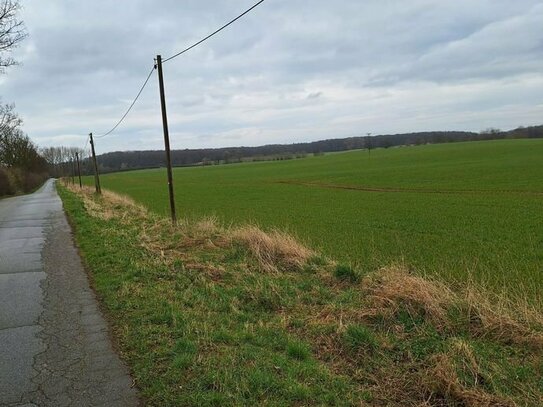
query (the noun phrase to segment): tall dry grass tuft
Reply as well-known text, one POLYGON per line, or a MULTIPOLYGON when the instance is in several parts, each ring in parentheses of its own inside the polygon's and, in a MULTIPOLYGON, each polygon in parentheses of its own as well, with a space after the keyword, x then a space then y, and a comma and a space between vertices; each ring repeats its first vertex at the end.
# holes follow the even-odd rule
POLYGON ((432 358, 432 364, 424 381, 424 385, 432 395, 434 397, 439 396, 451 400, 455 400, 459 405, 469 407, 514 407, 515 403, 507 399, 490 394, 482 390, 478 381, 481 375, 478 364, 469 346, 464 342, 455 345, 450 353, 444 353, 436 355, 432 358), (463 384, 459 377, 457 369, 462 370, 465 376, 472 378, 473 382, 470 386, 463 384), (457 366, 454 362, 454 359, 461 360, 461 365, 457 366))
POLYGON ((225 229, 220 224, 216 217, 205 217, 195 221, 185 221, 183 226, 182 226, 185 237, 185 243, 195 245, 207 245, 211 247, 215 245, 221 246, 225 244, 225 229))
POLYGON ((314 252, 303 245, 293 237, 285 233, 276 230, 269 232, 265 232, 255 226, 246 226, 232 230, 230 236, 233 242, 241 244, 248 248, 249 252, 254 256, 263 270, 270 272, 276 272, 279 270, 299 270, 305 266, 310 258, 314 256, 314 252))
POLYGON ((96 196, 94 188, 87 186, 80 187, 66 182, 64 186, 72 192, 78 194, 83 200, 84 206, 91 216, 98 217, 107 220, 115 217, 125 221, 130 220, 134 220, 135 217, 140 218, 145 218, 148 214, 148 210, 142 205, 136 202, 130 197, 112 192, 104 189, 101 196, 96 196))
POLYGON ((125 195, 119 194, 108 190, 104 190, 102 194, 105 202, 112 206, 116 209, 122 210, 128 207, 134 212, 135 211, 137 215, 145 217, 148 213, 148 210, 144 205, 137 203, 131 198, 125 195))
POLYGON ((472 287, 465 291, 464 297, 467 309, 471 334, 478 337, 487 337, 496 339, 503 343, 528 346, 535 349, 543 349, 543 316, 532 308, 525 302, 520 300, 515 302, 502 296, 498 296, 483 292, 472 287))
POLYGON ((398 265, 382 269, 370 275, 363 280, 362 288, 368 295, 368 304, 362 315, 394 318, 403 309, 413 316, 421 316, 430 322, 441 332, 454 332, 458 328, 467 328, 472 336, 492 339, 505 344, 519 344, 543 350, 543 316, 534 310, 525 302, 519 301, 515 303, 473 286, 454 292, 443 283, 424 277, 414 275, 404 266, 398 265))
POLYGON ((363 281, 363 289, 368 295, 368 315, 379 315, 387 317, 393 317, 403 308, 413 316, 420 315, 430 320, 439 328, 443 328, 449 325, 447 315, 447 309, 454 299, 454 293, 442 283, 411 274, 406 267, 397 265, 381 269, 377 272, 366 277, 363 281))

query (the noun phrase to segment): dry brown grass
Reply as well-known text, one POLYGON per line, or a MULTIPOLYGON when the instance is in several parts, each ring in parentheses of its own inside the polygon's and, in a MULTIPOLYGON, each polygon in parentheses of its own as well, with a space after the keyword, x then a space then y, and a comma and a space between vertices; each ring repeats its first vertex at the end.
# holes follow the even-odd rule
POLYGON ((136 217, 141 219, 148 217, 148 210, 142 205, 137 203, 130 197, 112 192, 104 189, 100 198, 95 193, 95 189, 88 186, 79 187, 70 183, 65 183, 64 186, 72 192, 77 194, 82 197, 85 208, 91 216, 107 220, 115 217, 124 220, 132 220, 136 217))
POLYGON ((368 295, 368 303, 363 315, 370 316, 380 316, 392 319, 403 309, 413 316, 421 316, 428 320, 440 331, 453 331, 461 325, 467 327, 473 336, 488 338, 507 344, 519 344, 543 350, 543 317, 525 302, 519 301, 515 303, 502 297, 491 294, 479 288, 470 287, 454 292, 442 283, 428 278, 414 275, 405 267, 397 265, 382 269, 364 279, 362 286, 368 295))
POLYGON ((523 301, 512 302, 511 300, 484 292, 471 288, 466 290, 464 295, 471 333, 475 336, 493 338, 503 343, 529 346, 536 349, 543 349, 543 316, 523 301))
POLYGON ((177 258, 184 258, 185 249, 199 246, 210 249, 235 244, 242 244, 258 262, 263 271, 274 272, 280 270, 289 271, 301 269, 315 253, 303 245, 293 237, 287 234, 276 230, 269 232, 265 232, 255 226, 246 226, 234 229, 227 229, 220 226, 216 218, 210 217, 204 218, 194 222, 183 220, 174 228, 167 219, 150 214, 144 206, 135 202, 130 198, 104 189, 101 197, 97 197, 92 188, 86 186, 81 189, 77 186, 66 184, 67 188, 82 197, 87 212, 92 216, 107 220, 114 218, 129 222, 137 221, 141 223, 140 241, 143 248, 159 254, 162 259, 170 263, 177 258))
POLYGON ((217 219, 214 217, 205 217, 195 222, 192 226, 192 231, 196 236, 205 238, 209 238, 219 234, 222 230, 217 219))
POLYGON ((185 221, 181 228, 183 235, 184 245, 188 247, 200 246, 204 248, 213 249, 217 247, 224 247, 230 244, 228 237, 228 229, 223 228, 215 217, 205 217, 196 221, 185 221))
POLYGON ((470 407, 514 407, 515 403, 507 399, 490 394, 482 390, 478 385, 478 381, 481 376, 478 364, 468 344, 460 340, 453 348, 449 354, 445 353, 437 355, 432 358, 433 365, 429 370, 426 380, 426 387, 433 393, 431 397, 443 397, 457 401, 459 405, 470 407), (467 370, 467 375, 473 378, 474 382, 468 387, 460 381, 457 371, 457 369, 467 370), (461 359, 461 366, 456 366, 452 359, 461 359))
POLYGON ((258 262, 262 270, 269 272, 276 272, 279 270, 298 270, 302 268, 315 253, 303 245, 293 237, 285 233, 276 230, 269 232, 265 232, 255 226, 245 226, 234 230, 230 234, 231 240, 236 243, 240 243, 244 245, 258 262))
POLYGON ((363 288, 368 294, 368 315, 379 315, 387 317, 393 317, 403 308, 413 316, 421 315, 427 318, 439 328, 448 327, 447 309, 454 299, 454 293, 442 283, 411 274, 407 268, 399 265, 390 267, 381 269, 376 273, 366 277, 363 281, 363 288))

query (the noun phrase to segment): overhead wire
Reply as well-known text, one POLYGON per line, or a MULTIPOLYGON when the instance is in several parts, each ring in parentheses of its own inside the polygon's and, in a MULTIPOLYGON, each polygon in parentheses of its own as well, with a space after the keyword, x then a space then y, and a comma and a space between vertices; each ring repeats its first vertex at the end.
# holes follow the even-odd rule
MULTIPOLYGON (((190 46, 175 54, 163 60, 162 63, 165 63, 185 53, 199 45, 220 32, 250 12, 264 2, 266 0, 260 0, 242 13, 219 28, 210 34, 190 46)), ((128 115, 136 103, 148 83, 151 76, 157 65, 153 65, 153 66, 136 96, 126 111, 117 123, 108 131, 100 135, 94 135, 94 138, 103 138, 113 133, 128 115)), ((88 136, 84 149, 89 141, 88 136)))
POLYGON ((122 123, 136 103, 143 91, 148 83, 150 78, 151 78, 152 74, 155 69, 155 65, 153 65, 153 66, 147 77, 144 82, 140 89, 135 98, 127 110, 121 118, 110 130, 103 134, 94 136, 94 138, 101 138, 107 136, 117 129, 118 126, 122 123))
POLYGON ((192 45, 177 53, 163 60, 162 62, 165 63, 181 55, 194 48, 205 41, 212 37, 232 24, 250 12, 266 0, 260 0, 255 4, 251 7, 215 31, 192 45))

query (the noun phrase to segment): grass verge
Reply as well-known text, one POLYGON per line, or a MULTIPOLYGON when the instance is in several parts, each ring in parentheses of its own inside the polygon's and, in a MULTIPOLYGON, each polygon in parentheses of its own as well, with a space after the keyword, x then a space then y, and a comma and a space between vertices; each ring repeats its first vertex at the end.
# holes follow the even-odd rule
POLYGON ((347 405, 503 406, 543 404, 542 320, 539 313, 522 303, 513 303, 469 287, 452 288, 412 273, 400 264, 365 274, 324 259, 291 237, 279 232, 266 233, 253 227, 223 228, 212 219, 180 223, 177 227, 129 199, 106 191, 102 197, 96 197, 90 189, 58 188, 75 231, 76 239, 97 291, 107 309, 124 358, 130 366, 139 389, 149 406, 302 405, 347 405))

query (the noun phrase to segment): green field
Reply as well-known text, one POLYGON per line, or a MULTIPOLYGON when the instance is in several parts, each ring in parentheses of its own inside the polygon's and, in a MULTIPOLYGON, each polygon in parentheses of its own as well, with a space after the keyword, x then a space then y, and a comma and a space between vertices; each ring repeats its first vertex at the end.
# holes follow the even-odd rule
MULTIPOLYGON (((193 218, 213 215, 225 223, 256 223, 264 227, 285 229, 335 259, 353 264, 363 271, 401 261, 422 273, 432 273, 454 281, 474 280, 539 300, 543 279, 543 140, 502 140, 498 141, 445 144, 372 150, 371 155, 366 151, 355 151, 288 161, 251 163, 174 169, 177 211, 183 217, 193 218)), ((165 169, 108 174, 102 177, 102 187, 129 195, 158 213, 168 214, 168 200, 165 169)), ((93 183, 88 176, 85 183, 93 183)))

